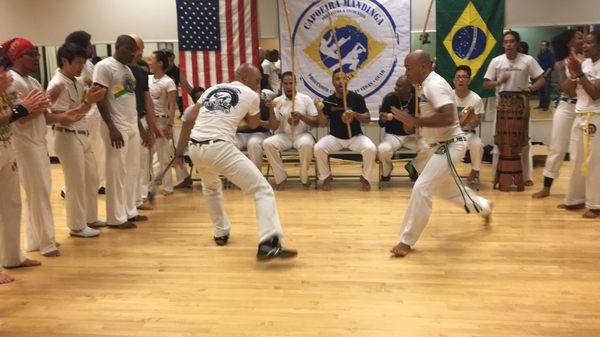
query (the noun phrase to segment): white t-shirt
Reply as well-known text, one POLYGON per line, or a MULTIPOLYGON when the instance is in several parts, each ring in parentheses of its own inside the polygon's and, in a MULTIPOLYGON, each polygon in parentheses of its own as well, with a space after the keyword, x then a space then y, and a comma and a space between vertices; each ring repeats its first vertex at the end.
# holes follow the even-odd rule
MULTIPOLYGON (((292 100, 288 98, 284 94, 274 99, 275 107, 275 116, 280 122, 279 128, 275 132, 275 134, 291 134, 291 128, 288 120, 291 116, 292 108, 292 100)), ((317 110, 312 99, 308 95, 301 93, 296 93, 295 98, 295 111, 303 115, 310 117, 317 117, 317 110)), ((301 120, 295 129, 295 133, 298 134, 304 133, 310 131, 311 127, 302 121, 301 120)))
MULTIPOLYGON (((576 89, 577 97, 576 109, 574 110, 578 113, 591 112, 600 112, 600 99, 594 100, 590 97, 590 95, 586 92, 581 84, 578 84, 576 89)), ((582 71, 589 81, 596 81, 600 80, 600 59, 595 62, 588 58, 582 62, 582 71)))
POLYGON ((270 85, 272 90, 277 93, 280 91, 281 82, 279 76, 279 74, 275 71, 279 69, 277 65, 267 59, 265 59, 262 64, 263 74, 268 75, 268 79, 269 85, 270 85))
POLYGON ((154 75, 150 75, 148 78, 149 91, 153 101, 154 109, 156 116, 168 116, 169 112, 168 95, 169 92, 176 92, 177 88, 174 81, 168 76, 164 75, 160 78, 155 78, 154 75))
POLYGON ((544 72, 538 63, 533 57, 524 54, 518 53, 514 60, 509 60, 505 54, 495 57, 490 63, 484 76, 484 78, 492 81, 497 81, 501 79, 506 72, 510 77, 506 82, 496 87, 496 94, 505 91, 522 91, 528 88, 530 79, 535 79, 542 75, 544 72))
MULTIPOLYGON (((65 112, 79 106, 83 102, 85 95, 85 87, 84 83, 80 78, 70 79, 63 74, 57 69, 48 86, 48 90, 50 90, 54 87, 60 84, 63 84, 63 88, 58 98, 51 108, 52 112, 57 111, 65 112)), ((59 123, 60 126, 73 130, 88 130, 87 118, 84 118, 70 125, 63 125, 59 123)))
POLYGON ((96 64, 94 68, 93 81, 107 88, 107 95, 109 103, 111 107, 111 117, 114 124, 120 129, 129 129, 137 126, 137 116, 135 91, 136 79, 127 65, 121 63, 112 57, 108 57, 96 64))
MULTIPOLYGON (((25 143, 29 143, 33 145, 46 145, 46 135, 47 131, 46 120, 44 114, 41 114, 34 119, 23 123, 19 121, 11 124, 12 128, 13 138, 16 142, 25 143)), ((18 93, 25 97, 34 89, 43 90, 41 84, 34 78, 30 76, 23 77, 14 70, 10 70, 13 79, 13 83, 6 91, 7 94, 13 105, 19 104, 18 93)))
POLYGON ((459 115, 465 108, 469 107, 473 107, 475 115, 484 115, 485 111, 482 99, 478 94, 470 90, 466 96, 462 98, 455 94, 457 106, 457 111, 459 115))
POLYGON ((436 128, 428 127, 422 127, 422 135, 426 143, 435 143, 448 140, 463 134, 459 124, 458 114, 456 111, 456 101, 454 92, 450 85, 445 80, 445 79, 435 72, 431 72, 422 84, 422 91, 419 100, 420 117, 432 117, 436 115, 438 109, 451 103, 454 114, 454 121, 452 125, 445 127, 436 128))
POLYGON ((229 83, 219 84, 208 89, 201 97, 196 104, 201 107, 191 134, 191 138, 199 141, 219 139, 227 141, 235 144, 235 138, 236 130, 241 120, 248 114, 252 116, 259 114, 259 107, 260 99, 258 94, 245 85, 238 81, 229 83))
MULTIPOLYGON (((85 64, 81 74, 78 78, 82 79, 87 78, 91 80, 93 79, 93 75, 94 65, 90 58, 88 59, 85 64)), ((91 119, 100 118, 100 115, 96 104, 92 104, 92 105, 86 115, 86 119, 91 119)), ((84 84, 86 88, 90 88, 91 86, 84 82, 84 84)))

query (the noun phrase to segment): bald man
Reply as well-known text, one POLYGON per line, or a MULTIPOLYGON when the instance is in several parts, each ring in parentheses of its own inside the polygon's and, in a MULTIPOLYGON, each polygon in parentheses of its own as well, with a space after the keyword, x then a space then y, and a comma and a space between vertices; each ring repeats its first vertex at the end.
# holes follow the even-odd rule
POLYGON ((245 121, 250 128, 256 128, 261 122, 259 116, 259 104, 260 72, 256 67, 249 64, 241 64, 235 73, 235 80, 230 83, 219 84, 210 88, 203 94, 189 114, 186 113, 176 152, 178 162, 182 160, 187 140, 190 140, 189 154, 201 177, 204 195, 212 221, 215 227, 214 240, 217 245, 226 245, 230 234, 231 224, 224 210, 222 184, 219 175, 223 175, 241 188, 243 192, 253 195, 255 202, 256 214, 259 225, 259 242, 257 259, 265 260, 277 257, 282 258, 291 258, 297 255, 297 251, 282 248, 281 244, 284 238, 275 201, 273 189, 257 167, 235 146, 235 133, 240 122, 245 121))
POLYGON ((467 147, 467 139, 460 126, 456 105, 456 100, 454 92, 448 83, 439 75, 433 71, 431 57, 424 51, 418 50, 409 54, 405 59, 406 75, 412 84, 423 86, 419 100, 420 117, 414 117, 407 112, 392 107, 393 116, 401 121, 409 128, 420 127, 423 138, 430 148, 428 161, 414 185, 402 226, 400 241, 391 251, 394 257, 402 257, 408 254, 427 224, 432 210, 432 195, 434 191, 442 197, 459 205, 464 206, 467 212, 475 211, 489 223, 491 212, 491 202, 477 195, 461 183, 453 164, 464 157, 467 147))
POLYGON ((136 206, 136 191, 140 160, 140 136, 138 126, 138 117, 136 109, 136 98, 135 94, 136 80, 132 72, 127 65, 133 61, 138 49, 135 39, 127 35, 122 35, 117 38, 115 57, 108 57, 98 63, 94 68, 93 79, 94 85, 108 89, 104 98, 97 103, 98 108, 105 124, 102 129, 102 136, 105 144, 106 154, 106 208, 107 224, 110 228, 121 229, 129 229, 137 227, 132 221, 138 217, 136 206))

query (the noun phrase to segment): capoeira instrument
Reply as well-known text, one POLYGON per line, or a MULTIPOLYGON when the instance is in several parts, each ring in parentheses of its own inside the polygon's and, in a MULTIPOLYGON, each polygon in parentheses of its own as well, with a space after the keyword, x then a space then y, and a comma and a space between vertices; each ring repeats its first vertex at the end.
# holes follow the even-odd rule
POLYGON ((494 140, 500 151, 499 160, 497 166, 496 176, 494 180, 494 188, 498 187, 500 191, 509 191, 511 186, 516 185, 518 191, 524 191, 523 171, 521 157, 522 148, 528 144, 529 138, 529 100, 527 95, 522 92, 513 92, 505 91, 499 93, 500 97, 497 111, 496 132, 494 140))
MULTIPOLYGON (((329 24, 333 37, 335 45, 337 52, 339 66, 340 72, 344 74, 344 84, 342 88, 343 92, 343 98, 344 112, 348 111, 347 96, 347 79, 346 74, 343 69, 343 60, 340 48, 336 30, 331 14, 330 14, 328 6, 325 6, 328 18, 329 24)), ((349 138, 352 138, 352 133, 350 123, 350 121, 346 121, 347 131, 349 138)))
MULTIPOLYGON (((286 23, 287 21, 288 36, 290 43, 291 61, 292 83, 292 98, 291 96, 292 103, 292 107, 291 111, 294 112, 295 110, 296 85, 295 59, 295 44, 291 32, 291 23, 289 17, 289 13, 287 4, 287 0, 283 0, 283 2, 285 13, 286 23)), ((291 130, 292 139, 296 138, 295 137, 296 124, 293 118, 291 118, 290 128, 291 130)))

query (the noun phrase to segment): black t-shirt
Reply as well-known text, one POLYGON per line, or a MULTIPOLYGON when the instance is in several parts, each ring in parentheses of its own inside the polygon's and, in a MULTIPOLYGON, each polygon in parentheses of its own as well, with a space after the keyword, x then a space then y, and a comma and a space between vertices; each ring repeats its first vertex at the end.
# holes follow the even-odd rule
MULTIPOLYGON (((413 93, 412 98, 408 101, 402 100, 397 96, 393 93, 388 93, 384 98, 382 104, 380 108, 380 112, 387 113, 391 113, 391 106, 395 107, 401 110, 403 109, 408 110, 409 114, 414 116, 415 112, 415 101, 413 93)), ((384 120, 386 121, 379 120, 380 127, 385 127, 385 132, 389 134, 399 135, 401 136, 408 135, 403 127, 403 123, 395 119, 390 121, 384 120)))
MULTIPOLYGON (((269 119, 269 109, 263 99, 261 99, 260 102, 260 119, 264 121, 268 121, 269 119)), ((239 133, 251 133, 268 132, 269 130, 261 126, 258 127, 253 129, 250 129, 239 131, 239 133)))
POLYGON ((144 118, 146 114, 145 97, 145 92, 149 92, 148 79, 148 73, 139 67, 135 67, 129 66, 136 80, 135 94, 136 98, 136 107, 138 114, 138 118, 144 118))
MULTIPOLYGON (((341 139, 349 139, 346 123, 343 122, 341 117, 344 111, 343 99, 337 97, 334 93, 323 101, 324 105, 323 112, 329 120, 330 128, 330 134, 341 139)), ((347 99, 348 109, 358 113, 368 113, 368 110, 364 98, 359 94, 349 91, 347 93, 347 99)), ((350 124, 352 133, 352 136, 363 134, 360 123, 355 117, 350 124)))
POLYGON ((164 73, 167 75, 175 82, 176 86, 179 86, 180 80, 180 71, 179 67, 175 66, 169 70, 164 73))

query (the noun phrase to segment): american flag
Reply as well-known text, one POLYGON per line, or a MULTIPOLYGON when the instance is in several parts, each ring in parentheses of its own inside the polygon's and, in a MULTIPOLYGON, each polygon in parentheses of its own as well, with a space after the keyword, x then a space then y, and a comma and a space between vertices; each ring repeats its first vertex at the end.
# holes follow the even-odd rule
MULTIPOLYGON (((176 0, 178 21, 178 33, 180 56, 180 68, 192 85, 207 88, 213 85, 233 80, 235 67, 243 63, 252 63, 258 66, 258 15, 257 0, 176 0)), ((183 99, 186 107, 188 103, 188 96, 184 95, 183 99)))

